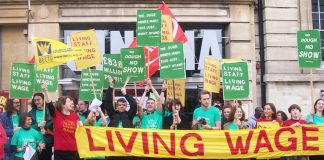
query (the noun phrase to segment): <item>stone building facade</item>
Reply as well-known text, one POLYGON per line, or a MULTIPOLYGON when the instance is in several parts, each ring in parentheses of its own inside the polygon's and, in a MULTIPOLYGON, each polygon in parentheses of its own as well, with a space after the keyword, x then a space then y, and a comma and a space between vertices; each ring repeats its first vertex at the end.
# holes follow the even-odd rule
MULTIPOLYGON (((202 51, 206 42, 208 54, 214 56, 221 55, 221 58, 240 58, 249 62, 250 97, 242 100, 246 111, 252 116, 255 107, 267 102, 272 102, 281 110, 287 111, 289 105, 295 103, 301 105, 304 113, 309 112, 311 104, 309 81, 309 69, 302 69, 298 68, 296 34, 297 30, 312 29, 312 0, 264 0, 262 6, 263 34, 264 46, 260 47, 259 41, 260 36, 259 32, 258 1, 254 0, 190 0, 184 1, 175 0, 166 2, 173 13, 188 35, 192 36, 195 49, 192 56, 187 58, 195 62, 187 72, 187 95, 197 95, 196 90, 201 89, 203 79, 200 73, 199 63, 203 62, 202 51), (215 45, 204 41, 209 39, 207 35, 208 31, 216 33, 219 49, 214 51, 215 45), (260 66, 264 68, 264 75, 260 80, 260 66), (264 64, 260 54, 264 50, 264 64), (260 84, 265 87, 262 90, 260 84)), ((138 0, 139 1, 127 0, 114 1, 110 0, 85 0, 81 1, 69 0, 62 1, 54 0, 31 0, 30 7, 24 0, 14 0, 10 1, 0 1, 0 55, 1 61, 0 90, 9 90, 10 80, 10 67, 12 62, 27 62, 34 54, 31 40, 31 36, 50 38, 65 41, 67 34, 74 30, 93 29, 105 31, 104 53, 112 52, 114 47, 112 31, 119 31, 126 45, 126 31, 133 30, 136 23, 136 11, 140 9, 156 9, 162 3, 158 1, 138 0)), ((60 92, 52 95, 56 97, 62 94, 66 94, 72 92, 77 93, 79 78, 69 71, 68 67, 62 65, 60 76, 60 92)), ((324 85, 324 73, 323 68, 314 69, 314 98, 319 97, 319 91, 324 85)), ((161 83, 156 77, 156 84, 161 83)))

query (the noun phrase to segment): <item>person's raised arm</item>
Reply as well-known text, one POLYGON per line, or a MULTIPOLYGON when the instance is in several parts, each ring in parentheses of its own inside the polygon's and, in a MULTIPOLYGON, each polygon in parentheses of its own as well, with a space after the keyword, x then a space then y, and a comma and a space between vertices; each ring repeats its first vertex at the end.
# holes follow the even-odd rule
POLYGON ((149 85, 155 96, 156 98, 157 96, 157 109, 161 112, 163 112, 162 100, 160 96, 152 84, 151 80, 148 78, 147 81, 148 86, 149 85))
MULTIPOLYGON (((162 88, 160 95, 161 100, 163 100, 165 96, 166 89, 167 89, 166 85, 166 81, 164 80, 163 79, 162 88)), ((163 103, 164 103, 164 102, 163 101, 163 103)))
POLYGON ((44 99, 46 103, 51 103, 52 101, 48 95, 48 88, 46 84, 44 83, 41 84, 41 89, 42 87, 44 94, 44 98, 46 99, 44 99))
POLYGON ((105 108, 106 108, 108 116, 111 117, 112 117, 112 116, 115 111, 113 103, 114 103, 113 97, 114 87, 114 80, 113 78, 109 78, 109 85, 108 89, 106 93, 106 104, 105 108))
POLYGON ((130 108, 128 112, 129 119, 132 121, 132 120, 136 114, 137 110, 137 104, 135 100, 132 95, 127 94, 126 89, 127 88, 123 87, 121 89, 122 94, 126 99, 128 102, 130 106, 130 108))
POLYGON ((102 120, 102 125, 103 127, 107 126, 107 121, 105 116, 101 109, 100 105, 97 110, 99 113, 102 120))
POLYGON ((143 113, 143 107, 145 99, 146 96, 150 89, 151 88, 147 85, 146 84, 143 95, 142 96, 138 105, 139 105, 138 110, 139 108, 138 113, 139 117, 142 117, 143 113))
POLYGON ((51 99, 49 98, 47 90, 47 86, 44 82, 43 84, 42 82, 41 87, 43 89, 45 101, 47 108, 49 111, 52 117, 53 115, 54 117, 55 112, 55 109, 51 99))

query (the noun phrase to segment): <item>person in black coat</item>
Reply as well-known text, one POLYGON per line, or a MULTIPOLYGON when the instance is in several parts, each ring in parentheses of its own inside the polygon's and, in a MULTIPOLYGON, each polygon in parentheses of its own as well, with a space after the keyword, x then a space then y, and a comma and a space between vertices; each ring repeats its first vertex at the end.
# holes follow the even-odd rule
POLYGON ((109 87, 107 91, 106 99, 106 103, 107 102, 105 107, 109 116, 110 120, 109 127, 128 128, 134 128, 132 121, 137 111, 137 104, 133 97, 130 95, 126 93, 126 88, 122 86, 121 91, 122 93, 126 99, 122 98, 118 99, 116 104, 116 108, 114 108, 113 91, 114 93, 114 81, 111 77, 109 80, 109 87), (126 108, 127 104, 126 100, 127 100, 130 106, 130 107, 129 111, 126 111, 126 108))
POLYGON ((190 119, 188 115, 183 112, 183 107, 180 100, 178 99, 173 99, 175 100, 171 100, 170 103, 167 104, 168 110, 172 113, 168 116, 164 117, 163 126, 164 129, 168 129, 175 130, 179 129, 180 130, 190 130, 191 128, 190 119))

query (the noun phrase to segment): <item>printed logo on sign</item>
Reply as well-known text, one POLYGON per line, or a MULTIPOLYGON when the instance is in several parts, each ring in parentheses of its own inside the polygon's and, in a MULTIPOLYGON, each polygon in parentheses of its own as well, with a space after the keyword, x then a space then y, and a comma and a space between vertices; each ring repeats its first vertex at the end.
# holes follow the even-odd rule
POLYGON ((41 41, 37 42, 38 57, 39 56, 45 56, 49 54, 51 54, 51 43, 47 41, 41 41))
POLYGON ((48 63, 53 61, 53 57, 51 55, 52 51, 51 47, 51 43, 47 41, 41 41, 37 42, 37 51, 39 58, 39 63, 41 64, 48 63))

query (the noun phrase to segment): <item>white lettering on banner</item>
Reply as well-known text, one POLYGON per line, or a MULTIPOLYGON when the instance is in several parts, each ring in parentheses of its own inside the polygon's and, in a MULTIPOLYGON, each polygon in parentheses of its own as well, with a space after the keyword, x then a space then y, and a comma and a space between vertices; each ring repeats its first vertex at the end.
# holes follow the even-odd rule
MULTIPOLYGON (((189 30, 185 31, 188 41, 184 45, 184 53, 186 61, 186 70, 195 70, 195 63, 198 63, 198 70, 203 70, 205 57, 211 57, 215 59, 222 59, 222 51, 219 45, 219 40, 217 35, 221 35, 221 30, 211 29, 207 29, 205 30, 200 30, 203 34, 201 47, 198 62, 195 57, 195 35, 193 30, 189 30), (212 54, 209 55, 210 50, 212 54)), ((122 48, 126 48, 130 45, 134 38, 134 31, 124 31, 124 39, 122 36, 120 31, 110 31, 110 53, 114 54, 118 54, 122 48)), ((105 53, 105 35, 106 31, 102 30, 96 30, 101 55, 105 53)), ((77 31, 64 31, 65 37, 65 43, 70 44, 68 39, 69 34, 77 31)), ((76 71, 74 60, 66 65, 73 71, 76 71)), ((96 69, 99 70, 97 65, 96 69)))

